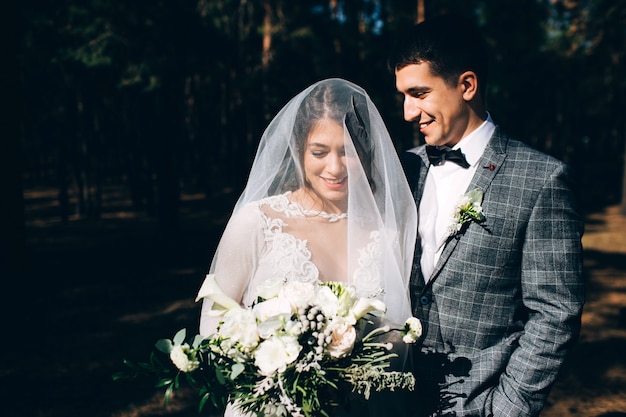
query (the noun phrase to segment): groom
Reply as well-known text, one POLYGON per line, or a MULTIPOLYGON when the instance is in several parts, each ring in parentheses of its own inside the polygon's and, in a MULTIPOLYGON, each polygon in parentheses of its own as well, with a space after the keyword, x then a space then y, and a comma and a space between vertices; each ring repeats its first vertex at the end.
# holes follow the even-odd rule
POLYGON ((390 58, 390 67, 395 73, 397 90, 404 96, 404 119, 417 124, 427 143, 404 153, 403 163, 419 209, 418 241, 411 280, 413 312, 425 324, 423 342, 416 359, 415 372, 419 382, 411 407, 419 416, 538 416, 568 351, 578 336, 584 296, 581 274, 581 246, 582 222, 574 206, 570 173, 563 163, 508 137, 496 126, 485 108, 488 58, 485 45, 476 28, 465 20, 448 15, 423 22, 404 34, 390 58))

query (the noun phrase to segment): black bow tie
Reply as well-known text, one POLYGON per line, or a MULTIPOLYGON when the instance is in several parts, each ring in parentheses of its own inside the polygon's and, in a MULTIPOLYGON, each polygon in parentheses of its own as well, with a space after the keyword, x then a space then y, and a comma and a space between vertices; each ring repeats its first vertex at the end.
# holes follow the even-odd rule
POLYGON ((469 168, 470 166, 460 149, 454 150, 448 147, 444 146, 433 146, 427 145, 426 150, 429 160, 431 164, 436 166, 442 163, 447 160, 455 163, 464 168, 469 168))

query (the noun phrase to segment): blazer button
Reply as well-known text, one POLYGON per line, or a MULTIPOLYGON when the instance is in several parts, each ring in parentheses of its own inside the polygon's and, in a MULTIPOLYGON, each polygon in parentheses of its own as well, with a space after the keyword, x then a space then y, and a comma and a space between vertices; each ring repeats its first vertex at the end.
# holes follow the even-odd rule
POLYGON ((420 297, 420 303, 421 305, 425 305, 430 303, 430 298, 427 296, 425 295, 420 297))

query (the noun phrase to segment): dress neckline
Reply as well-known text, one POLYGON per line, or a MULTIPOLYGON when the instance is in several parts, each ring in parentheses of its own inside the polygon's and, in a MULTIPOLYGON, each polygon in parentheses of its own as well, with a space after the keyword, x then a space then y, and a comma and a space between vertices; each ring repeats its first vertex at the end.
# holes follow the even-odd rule
POLYGON ((325 211, 321 210, 313 210, 305 209, 300 202, 294 200, 289 197, 293 194, 290 190, 282 195, 286 202, 288 207, 292 210, 298 213, 304 217, 312 218, 317 217, 325 219, 330 223, 334 223, 347 218, 348 214, 347 212, 341 213, 329 213, 325 211))
POLYGON ((324 211, 308 210, 304 209, 298 202, 292 202, 299 205, 303 214, 307 217, 320 217, 329 220, 330 224, 349 217, 347 213, 329 213, 324 211))

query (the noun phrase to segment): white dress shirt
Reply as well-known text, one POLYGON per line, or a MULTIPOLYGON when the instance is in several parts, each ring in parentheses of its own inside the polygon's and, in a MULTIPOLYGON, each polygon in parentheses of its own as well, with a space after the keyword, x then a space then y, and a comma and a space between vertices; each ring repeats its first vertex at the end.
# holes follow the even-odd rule
POLYGON ((419 221, 418 232, 421 239, 422 250, 421 267, 426 282, 430 279, 449 233, 449 228, 453 222, 452 217, 456 205, 467 189, 476 171, 478 163, 496 127, 488 113, 487 119, 475 130, 461 140, 453 149, 461 149, 469 164, 470 168, 463 168, 453 162, 447 161, 440 165, 436 166, 431 165, 427 174, 424 191, 419 207, 419 221))

